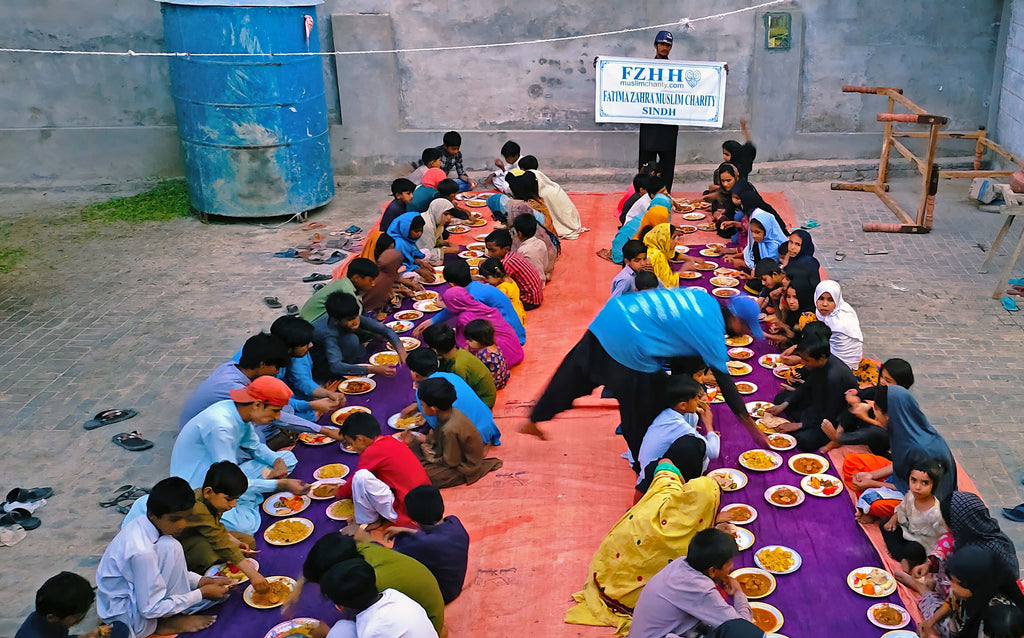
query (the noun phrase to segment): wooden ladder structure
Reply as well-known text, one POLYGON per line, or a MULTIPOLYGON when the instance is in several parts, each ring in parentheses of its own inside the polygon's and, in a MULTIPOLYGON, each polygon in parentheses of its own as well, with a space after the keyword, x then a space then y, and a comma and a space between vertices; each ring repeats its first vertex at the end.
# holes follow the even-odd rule
POLYGON ((889 99, 887 111, 877 115, 877 121, 884 122, 883 139, 877 180, 873 183, 831 183, 831 190, 840 190, 874 192, 900 221, 892 224, 872 222, 862 224, 863 232, 928 233, 932 227, 935 196, 938 188, 938 179, 1009 176, 1014 170, 981 170, 981 161, 986 150, 990 150, 1007 160, 1024 168, 1024 160, 986 137, 985 128, 981 127, 975 132, 940 132, 949 120, 944 116, 931 114, 903 95, 903 90, 898 88, 845 85, 842 92, 883 95, 889 99), (923 179, 923 194, 916 216, 912 218, 888 193, 890 187, 887 181, 889 160, 893 149, 916 166, 923 179), (935 150, 939 139, 975 139, 973 170, 940 170, 935 162, 935 150), (924 159, 915 155, 906 145, 896 138, 917 138, 928 140, 924 159), (930 126, 928 132, 913 132, 893 130, 896 123, 920 124, 930 126), (905 108, 910 113, 895 113, 896 104, 905 108))

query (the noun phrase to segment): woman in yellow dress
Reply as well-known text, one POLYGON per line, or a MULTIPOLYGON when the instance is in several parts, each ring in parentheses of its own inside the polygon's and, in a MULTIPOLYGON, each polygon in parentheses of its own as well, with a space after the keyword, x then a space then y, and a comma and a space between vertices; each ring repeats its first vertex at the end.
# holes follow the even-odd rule
POLYGON ((677 440, 652 472, 647 474, 654 477, 646 493, 615 525, 606 536, 590 563, 589 576, 582 591, 573 594, 577 604, 566 613, 565 622, 576 624, 616 627, 617 637, 628 633, 632 618, 632 612, 643 588, 649 580, 671 561, 685 555, 690 541, 696 533, 715 524, 720 502, 720 488, 716 481, 701 474, 704 442, 696 437, 684 436, 677 440))

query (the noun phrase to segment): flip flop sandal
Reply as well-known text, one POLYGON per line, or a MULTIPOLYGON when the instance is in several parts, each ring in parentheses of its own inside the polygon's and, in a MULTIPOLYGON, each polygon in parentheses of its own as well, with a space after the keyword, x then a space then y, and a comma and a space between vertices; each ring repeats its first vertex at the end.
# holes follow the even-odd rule
POLYGON ((297 305, 293 304, 289 304, 286 308, 286 314, 289 316, 297 316, 299 313, 299 309, 297 305))
POLYGON ((835 253, 835 261, 839 262, 844 260, 846 257, 846 253, 842 251, 837 250, 835 253))
POLYGON ((123 515, 127 515, 131 509, 131 505, 119 505, 115 508, 117 512, 123 515))
POLYGON ((270 308, 277 309, 281 308, 282 305, 277 297, 272 297, 268 296, 263 298, 264 303, 270 308))
POLYGON ((312 230, 321 229, 326 227, 326 224, 321 223, 317 222, 309 222, 301 228, 307 231, 312 230))
POLYGON ((95 415, 95 417, 84 424, 84 429, 89 430, 95 429, 106 425, 123 421, 135 416, 139 413, 132 409, 113 409, 103 411, 95 415))
POLYGON ((142 451, 153 447, 153 442, 142 438, 141 434, 137 430, 129 433, 121 433, 112 437, 112 442, 125 449, 131 451, 142 451))
POLYGON ((1014 300, 1008 297, 1004 296, 1001 300, 1001 304, 1005 310, 1013 312, 1019 311, 1020 309, 1014 300))
POLYGON ((273 257, 288 258, 292 258, 300 256, 298 252, 295 248, 290 248, 285 250, 273 253, 273 257))
POLYGON ((124 485, 117 489, 114 498, 106 501, 102 501, 98 504, 104 508, 112 507, 126 500, 131 500, 142 496, 149 493, 149 489, 135 487, 133 484, 124 485))
POLYGON ((6 502, 10 503, 17 502, 28 503, 34 501, 50 498, 54 492, 52 488, 46 487, 37 487, 33 488, 13 488, 7 495, 6 502))
POLYGON ((19 525, 26 530, 34 530, 41 526, 41 521, 25 509, 17 508, 1 516, 0 517, 0 525, 9 525, 14 524, 19 525))
POLYGON ((348 253, 343 251, 334 251, 328 258, 323 261, 324 264, 333 264, 339 262, 344 258, 348 256, 348 253))
POLYGON ((321 283, 317 283, 313 285, 313 290, 314 292, 318 291, 326 285, 327 284, 321 283))
POLYGON ((328 274, 322 273, 313 273, 310 275, 302 278, 302 282, 308 283, 331 280, 332 276, 328 274))

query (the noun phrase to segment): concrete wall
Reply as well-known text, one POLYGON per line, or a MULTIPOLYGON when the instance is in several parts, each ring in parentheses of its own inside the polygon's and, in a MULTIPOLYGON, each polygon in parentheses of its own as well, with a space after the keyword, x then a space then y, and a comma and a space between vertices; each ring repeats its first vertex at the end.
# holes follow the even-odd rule
POLYGON ((1010 14, 1006 31, 1006 44, 1004 61, 1002 69, 1002 78, 996 136, 998 141, 1005 147, 1019 156, 1024 157, 1024 0, 1007 0, 1010 14))
MULTIPOLYGON (((739 120, 749 119, 762 161, 790 159, 863 158, 878 155, 881 128, 873 117, 885 104, 881 98, 840 93, 846 83, 900 86, 925 108, 953 117, 953 127, 975 127, 987 118, 1002 0, 926 0, 816 0, 770 8, 793 13, 793 48, 784 52, 764 50, 763 11, 753 11, 695 24, 691 31, 677 29, 673 59, 721 60, 730 63, 724 131, 683 131, 678 162, 716 162, 720 141, 737 136, 739 120)), ((636 128, 626 125, 596 125, 593 120, 593 57, 599 54, 651 57, 653 31, 528 46, 449 52, 347 56, 324 60, 328 94, 335 172, 359 173, 417 156, 424 146, 439 143, 440 133, 452 127, 463 132, 468 165, 485 168, 504 140, 513 137, 550 167, 630 166, 636 161, 636 128)), ((166 60, 157 58, 104 58, 0 54, 0 187, 106 183, 181 174, 166 60)), ((394 0, 328 0, 317 8, 322 50, 425 47, 513 41, 606 31, 634 25, 663 23, 751 6, 755 0, 738 0, 623 3, 619 0, 557 0, 549 3, 394 0)), ((65 49, 160 51, 163 47, 159 4, 148 0, 17 0, 4 4, 6 20, 0 21, 0 42, 17 47, 65 49)))

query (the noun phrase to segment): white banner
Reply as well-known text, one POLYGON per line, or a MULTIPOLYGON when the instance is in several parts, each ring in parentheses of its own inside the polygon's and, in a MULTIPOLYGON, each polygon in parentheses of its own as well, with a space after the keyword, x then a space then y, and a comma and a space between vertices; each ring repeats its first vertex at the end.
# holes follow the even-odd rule
POLYGON ((596 122, 648 123, 719 128, 723 125, 726 78, 724 63, 659 60, 602 56, 598 58, 595 109, 596 122))

